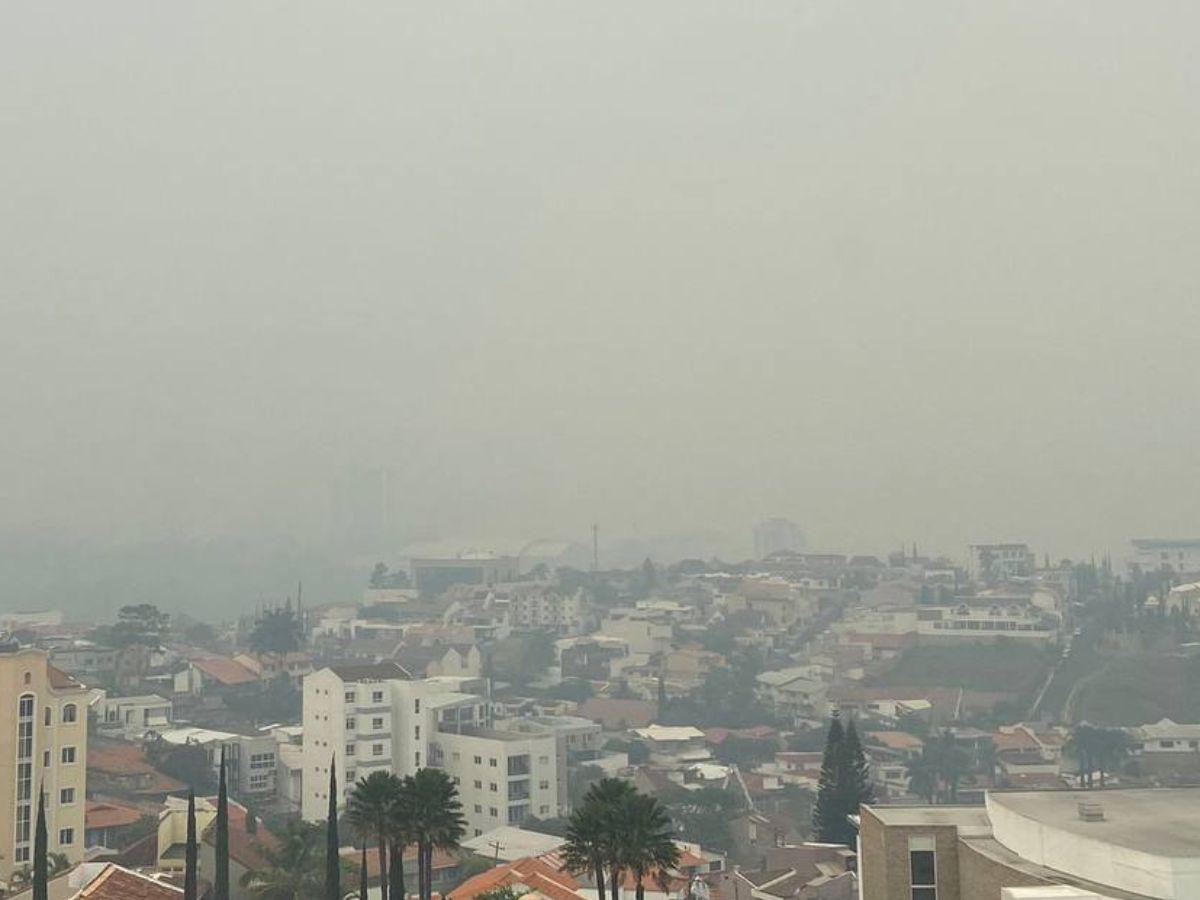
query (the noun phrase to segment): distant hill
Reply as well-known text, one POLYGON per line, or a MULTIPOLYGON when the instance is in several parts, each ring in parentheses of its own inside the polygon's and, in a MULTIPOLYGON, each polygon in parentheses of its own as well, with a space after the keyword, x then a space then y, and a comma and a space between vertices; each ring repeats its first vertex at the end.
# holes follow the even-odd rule
POLYGON ((0 611, 47 608, 61 609, 69 618, 96 621, 109 620, 120 606, 130 603, 154 603, 166 612, 183 611, 196 618, 213 621, 234 616, 253 607, 260 600, 281 600, 294 593, 302 580, 305 602, 315 604, 359 596, 370 571, 357 563, 343 562, 326 553, 285 540, 149 541, 108 545, 97 542, 61 542, 43 539, 0 539, 0 611))

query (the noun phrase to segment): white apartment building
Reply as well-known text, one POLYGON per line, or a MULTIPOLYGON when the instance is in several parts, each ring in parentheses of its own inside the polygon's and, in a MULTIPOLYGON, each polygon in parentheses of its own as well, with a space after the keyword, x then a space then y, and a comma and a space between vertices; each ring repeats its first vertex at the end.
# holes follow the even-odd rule
POLYGON ((1132 552, 1128 561, 1131 566, 1136 564, 1143 572, 1152 572, 1167 569, 1177 573, 1200 573, 1200 539, 1187 539, 1143 538, 1131 540, 1132 552))
POLYGON ((509 603, 509 622, 512 627, 553 632, 562 635, 581 634, 584 628, 587 603, 583 590, 579 589, 572 593, 566 594, 542 585, 514 588, 509 603))
POLYGON ((38 788, 44 792, 49 852, 64 854, 72 864, 82 860, 84 851, 86 782, 88 689, 49 663, 46 651, 23 648, 0 632, 0 885, 7 885, 14 871, 31 863, 38 788))
POLYGON ((1034 576, 1036 568, 1036 558, 1026 543, 985 543, 969 545, 969 574, 972 579, 978 581, 1000 581, 1012 578, 1025 578, 1034 576))
POLYGON ((225 753, 227 779, 231 793, 238 798, 260 797, 274 794, 276 790, 277 758, 277 739, 269 733, 247 735, 188 726, 164 729, 156 734, 167 743, 177 745, 196 745, 204 748, 215 774, 219 774, 222 749, 225 753))
POLYGON ((457 781, 470 833, 481 833, 503 824, 518 824, 529 816, 551 816, 558 812, 557 749, 555 735, 516 734, 492 728, 491 710, 479 679, 443 677, 416 679, 394 662, 367 665, 338 665, 319 670, 305 679, 303 692, 302 817, 310 822, 324 819, 327 812, 330 763, 336 767, 342 802, 356 780, 380 770, 408 776, 425 765, 443 769, 457 781))
POLYGON ((671 648, 673 632, 671 624, 652 612, 625 608, 612 610, 608 616, 601 622, 599 634, 589 636, 594 638, 607 637, 619 638, 625 642, 631 653, 651 654, 668 652, 671 648))
POLYGON ((132 696, 107 696, 102 693, 92 707, 99 731, 107 735, 119 735, 127 740, 140 740, 150 731, 161 731, 171 726, 173 705, 171 700, 153 694, 132 696))

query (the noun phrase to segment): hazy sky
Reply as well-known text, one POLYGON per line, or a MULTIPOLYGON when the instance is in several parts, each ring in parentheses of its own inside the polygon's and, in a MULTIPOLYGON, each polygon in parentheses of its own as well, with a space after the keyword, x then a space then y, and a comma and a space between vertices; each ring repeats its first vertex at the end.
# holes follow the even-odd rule
POLYGON ((970 539, 1024 538, 1056 554, 1119 546, 1131 534, 1200 534, 1198 485, 1200 305, 1200 4, 1189 2, 577 2, 3 3, 0 13, 0 530, 92 537, 327 534, 329 484, 346 465, 395 467, 406 533, 585 536, 593 518, 610 534, 726 530, 746 546, 754 519, 781 513, 804 523, 818 546, 885 550, 905 539, 959 554, 970 539))

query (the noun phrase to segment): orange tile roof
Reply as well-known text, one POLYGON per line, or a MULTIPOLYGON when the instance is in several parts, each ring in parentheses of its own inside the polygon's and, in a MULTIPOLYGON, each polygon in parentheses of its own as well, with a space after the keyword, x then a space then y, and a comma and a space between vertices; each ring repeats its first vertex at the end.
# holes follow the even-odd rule
POLYGON ((202 657, 191 660, 191 664, 205 674, 224 685, 233 686, 259 681, 259 676, 237 661, 223 657, 202 657))
POLYGON ((47 673, 51 688, 60 689, 79 688, 83 685, 73 677, 65 672, 50 664, 47 664, 47 673))
POLYGON ((87 800, 85 808, 85 827, 89 830, 93 829, 119 827, 132 824, 138 821, 142 815, 140 811, 134 808, 118 804, 87 800))
POLYGON ((526 857, 505 865, 501 865, 468 879, 448 894, 448 900, 471 900, 478 895, 503 886, 522 884, 555 900, 580 900, 580 883, 568 873, 561 871, 548 861, 551 856, 541 858, 526 857))
POLYGON ((110 863, 106 868, 77 895, 82 900, 176 900, 184 895, 182 889, 157 881, 110 863))

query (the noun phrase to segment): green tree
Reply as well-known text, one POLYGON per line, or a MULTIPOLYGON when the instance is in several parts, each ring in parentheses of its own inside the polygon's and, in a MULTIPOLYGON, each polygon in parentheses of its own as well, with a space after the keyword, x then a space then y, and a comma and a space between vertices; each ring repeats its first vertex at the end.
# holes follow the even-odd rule
POLYGON ((33 851, 33 900, 48 900, 49 863, 48 858, 48 839, 44 803, 44 792, 39 788, 33 851))
POLYGON ((435 849, 455 850, 466 832, 466 821, 462 814, 456 785, 451 777, 440 769, 422 768, 409 778, 411 795, 411 832, 418 849, 419 895, 424 900, 432 900, 432 857, 435 849))
POLYGON ((694 791, 680 791, 678 798, 670 801, 671 812, 678 824, 682 835, 686 840, 727 854, 733 851, 734 847, 729 823, 731 819, 745 808, 744 796, 741 791, 714 786, 707 786, 694 791))
POLYGON ((329 896, 325 891, 326 854, 322 853, 322 843, 326 829, 320 824, 292 820, 281 833, 279 847, 275 848, 260 844, 256 848, 268 862, 265 868, 246 872, 239 881, 250 896, 264 900, 322 900, 329 896))
POLYGON ((198 856, 197 827, 195 813, 195 795, 194 790, 189 790, 188 801, 186 830, 185 855, 184 900, 198 900, 198 856))
POLYGON ((96 629, 93 633, 94 639, 103 644, 119 649, 137 644, 156 648, 161 647, 170 630, 170 616, 162 612, 152 604, 123 605, 118 611, 117 619, 114 624, 96 629))
POLYGON ((381 900, 389 900, 388 868, 388 850, 393 823, 394 809, 402 789, 402 783, 398 777, 388 772, 376 771, 356 782, 347 803, 346 818, 361 835, 373 835, 377 842, 381 885, 381 900))
POLYGON ((651 874, 656 874, 661 885, 665 885, 664 873, 679 862, 679 850, 673 839, 673 823, 666 809, 653 796, 634 794, 624 798, 619 807, 621 826, 617 840, 621 865, 634 875, 636 882, 636 900, 644 900, 644 879, 651 874))
POLYGON ((226 759, 224 746, 222 746, 220 758, 218 794, 218 801, 215 825, 215 857, 213 887, 215 900, 230 900, 228 801, 226 779, 226 759))
POLYGON ((817 798, 813 813, 813 828, 818 842, 840 843, 845 831, 842 821, 845 813, 839 794, 845 734, 838 711, 834 709, 826 738, 818 784, 817 798))
POLYGON ((304 634, 302 625, 289 600, 283 607, 266 610, 256 622, 250 636, 250 646, 260 652, 286 653, 298 650, 303 642, 304 634))
POLYGON ((576 872, 588 872, 594 875, 598 900, 606 900, 605 864, 607 832, 603 814, 597 806, 584 804, 576 807, 570 815, 564 843, 561 849, 564 868, 576 872))
MULTIPOLYGON (((839 786, 842 806, 847 816, 858 814, 861 805, 873 801, 873 789, 868 761, 858 735, 855 721, 852 717, 847 724, 842 751, 843 758, 840 770, 841 782, 839 786)), ((854 832, 851 825, 847 830, 848 844, 854 844, 854 832)))
POLYGON ((325 900, 343 900, 341 893, 341 862, 339 853, 338 814, 338 789, 336 771, 336 756, 331 759, 326 829, 325 880, 325 900))

